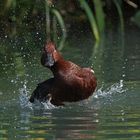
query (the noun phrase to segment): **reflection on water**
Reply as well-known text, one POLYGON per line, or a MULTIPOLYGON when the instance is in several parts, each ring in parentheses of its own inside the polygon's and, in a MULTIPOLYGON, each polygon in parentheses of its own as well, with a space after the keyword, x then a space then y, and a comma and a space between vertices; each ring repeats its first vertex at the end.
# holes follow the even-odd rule
POLYGON ((78 34, 79 38, 73 36, 67 41, 66 46, 62 52, 65 58, 73 61, 83 66, 93 66, 98 80, 98 87, 94 95, 87 100, 76 103, 68 103, 63 107, 56 107, 50 104, 50 102, 44 103, 37 103, 34 105, 28 102, 29 97, 38 82, 40 82, 50 77, 51 73, 40 65, 41 46, 43 45, 43 41, 39 44, 34 44, 32 40, 27 40, 25 44, 24 40, 17 39, 14 43, 8 40, 6 41, 2 41, 0 45, 0 113, 0 140, 9 139, 11 140, 16 139, 29 139, 44 140, 48 139, 53 140, 78 139, 89 140, 87 139, 104 140, 140 140, 140 108, 139 110, 140 102, 139 103, 140 95, 139 93, 140 89, 140 79, 139 70, 140 66, 139 45, 139 33, 134 34, 133 39, 129 40, 128 35, 126 35, 127 40, 123 49, 119 47, 119 42, 115 41, 117 36, 112 33, 98 49, 98 53, 94 55, 93 48, 93 42, 89 33, 86 37, 78 34), (110 40, 113 35, 115 39, 110 40), (133 43, 137 41, 137 44, 133 43))
POLYGON ((104 89, 103 87, 98 89, 95 94, 89 99, 85 101, 77 103, 67 104, 63 107, 59 108, 49 108, 48 103, 45 104, 49 109, 43 107, 44 104, 41 106, 37 104, 35 106, 29 103, 27 99, 28 99, 28 88, 24 84, 22 90, 20 90, 20 99, 15 100, 15 99, 7 101, 3 103, 0 103, 0 138, 5 139, 3 138, 16 139, 26 139, 35 138, 39 140, 54 139, 95 139, 99 140, 104 139, 116 139, 116 140, 120 139, 135 140, 140 138, 140 132, 139 128, 140 124, 139 104, 138 100, 139 96, 136 92, 136 90, 133 94, 132 90, 127 93, 126 87, 125 87, 121 80, 119 83, 112 84, 104 89), (125 98, 130 94, 128 99, 125 98), (132 95, 137 94, 137 97, 132 95), (133 106, 128 103, 133 103, 133 106), (135 103, 133 102, 135 100, 135 103))

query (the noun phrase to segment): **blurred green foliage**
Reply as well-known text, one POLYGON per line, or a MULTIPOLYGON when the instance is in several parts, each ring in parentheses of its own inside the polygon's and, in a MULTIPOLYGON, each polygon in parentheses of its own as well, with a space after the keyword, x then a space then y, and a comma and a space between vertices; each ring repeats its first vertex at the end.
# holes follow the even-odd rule
POLYGON ((41 32, 44 36, 47 32, 53 32, 54 39, 56 40, 62 36, 62 40, 59 39, 60 45, 60 49, 64 48, 63 47, 64 38, 66 37, 66 28, 68 32, 70 29, 66 26, 69 24, 73 24, 76 26, 81 26, 81 23, 84 23, 86 27, 89 23, 95 39, 97 43, 100 41, 105 30, 109 28, 113 28, 117 25, 121 26, 122 37, 124 30, 124 26, 127 21, 128 20, 132 19, 136 25, 140 26, 139 13, 139 0, 132 0, 131 2, 126 0, 66 0, 68 1, 63 0, 59 1, 53 0, 26 0, 1 0, 0 5, 0 18, 1 38, 7 35, 10 37, 17 35, 21 35, 27 30, 30 32, 34 30, 41 30, 41 32), (52 12, 50 14, 49 19, 46 20, 47 13, 46 6, 47 2, 49 4, 48 8, 49 7, 52 12), (47 21, 50 25, 49 24, 47 28, 47 21), (49 23, 48 20, 53 21, 49 23), (49 26, 52 25, 52 27, 49 26))
MULTIPOLYGON (((23 76, 26 71, 24 67, 24 61, 18 57, 24 53, 29 55, 29 60, 31 53, 35 53, 39 54, 45 40, 51 38, 58 45, 60 50, 63 48, 66 36, 73 38, 75 44, 67 44, 64 46, 75 46, 79 49, 83 45, 84 52, 91 61, 91 64, 95 65, 95 70, 97 74, 102 72, 104 66, 106 74, 110 68, 113 72, 116 71, 123 66, 123 60, 125 56, 125 52, 129 51, 127 41, 124 40, 124 36, 126 39, 125 28, 132 26, 137 30, 140 26, 140 19, 139 0, 133 0, 133 4, 128 2, 127 0, 60 0, 62 1, 51 0, 1 0, 0 5, 0 57, 1 59, 0 64, 6 63, 13 63, 16 70, 17 75, 23 76), (93 40, 88 40, 93 33, 93 40), (87 41, 84 46, 81 42, 84 41, 82 40, 87 41), (111 54, 114 59, 110 60, 111 54), (4 46, 5 42, 10 43, 4 46), (107 62, 110 67, 106 67, 107 62), (80 35, 84 36, 86 37, 81 38, 80 35), (9 58, 13 58, 12 60, 8 60, 9 58), (113 63, 110 66, 110 61, 113 63), (94 46, 90 45, 94 43, 94 46), (7 40, 3 43, 1 42, 7 40), (120 66, 116 68, 119 64, 120 66), (113 51, 110 49, 114 49, 113 51)), ((72 48, 70 51, 71 56, 73 53, 73 57, 77 57, 76 50, 72 48)), ((133 37, 131 47, 138 40, 133 37)), ((109 73, 107 77, 110 77, 110 73, 109 73)), ((117 80, 118 75, 116 75, 117 80)))
POLYGON ((136 25, 140 27, 140 10, 136 12, 136 13, 131 19, 136 25))

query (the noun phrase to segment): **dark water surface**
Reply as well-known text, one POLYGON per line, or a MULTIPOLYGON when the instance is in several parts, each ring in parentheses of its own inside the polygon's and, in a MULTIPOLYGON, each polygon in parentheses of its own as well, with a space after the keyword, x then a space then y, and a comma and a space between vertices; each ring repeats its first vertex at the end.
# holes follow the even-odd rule
POLYGON ((13 40, 6 39, 1 41, 0 48, 0 116, 0 140, 28 139, 43 140, 64 140, 68 139, 70 140, 74 139, 93 140, 91 139, 100 140, 140 140, 140 48, 140 32, 128 31, 125 38, 125 42, 124 47, 114 35, 114 39, 110 39, 112 35, 110 32, 104 42, 97 48, 95 54, 95 49, 93 49, 93 43, 91 33, 85 36, 84 34, 72 36, 66 43, 66 45, 62 52, 64 57, 73 61, 82 66, 91 66, 94 68, 99 84, 96 92, 90 99, 81 102, 68 104, 65 107, 57 108, 49 103, 41 104, 37 103, 34 105, 28 102, 28 97, 35 87, 37 83, 42 81, 50 77, 51 73, 40 65, 41 43, 34 43, 33 40, 20 38, 13 40), (131 39, 129 38, 131 33, 131 39))

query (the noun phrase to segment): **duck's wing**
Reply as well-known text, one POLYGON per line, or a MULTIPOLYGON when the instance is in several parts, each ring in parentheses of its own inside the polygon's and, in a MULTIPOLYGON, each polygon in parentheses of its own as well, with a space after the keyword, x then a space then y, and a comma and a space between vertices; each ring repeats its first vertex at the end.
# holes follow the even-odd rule
POLYGON ((52 85, 54 81, 54 78, 52 78, 47 80, 46 80, 38 84, 36 88, 33 92, 29 100, 30 102, 34 102, 34 99, 36 99, 40 101, 44 101, 50 96, 46 96, 49 95, 49 94, 51 90, 52 85))

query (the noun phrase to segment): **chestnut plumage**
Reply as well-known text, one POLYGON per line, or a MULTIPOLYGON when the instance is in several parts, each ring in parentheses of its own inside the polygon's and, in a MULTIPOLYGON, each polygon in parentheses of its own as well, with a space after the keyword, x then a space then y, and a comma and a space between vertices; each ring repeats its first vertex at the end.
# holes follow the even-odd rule
POLYGON ((43 82, 38 84, 38 85, 32 94, 30 98, 30 102, 34 102, 34 98, 40 101, 40 102, 44 102, 49 99, 51 103, 58 106, 60 105, 64 105, 64 102, 74 102, 86 99, 93 94, 97 85, 96 76, 95 78, 94 71, 90 68, 82 68, 79 66, 70 61, 66 61, 59 52, 56 48, 54 43, 53 42, 50 42, 46 43, 43 49, 43 51, 41 59, 41 64, 44 66, 48 68, 52 71, 54 77, 43 82))

